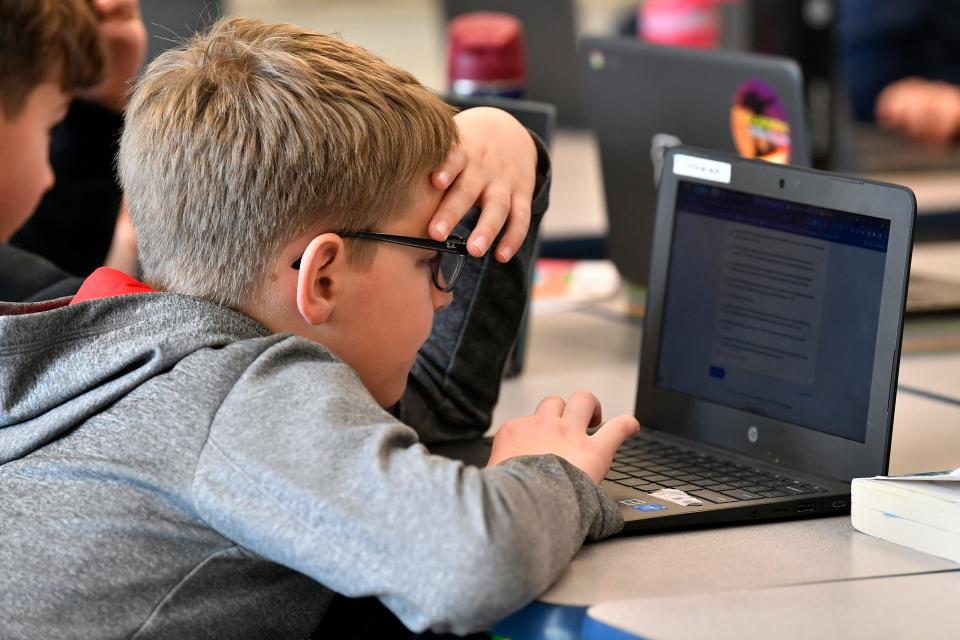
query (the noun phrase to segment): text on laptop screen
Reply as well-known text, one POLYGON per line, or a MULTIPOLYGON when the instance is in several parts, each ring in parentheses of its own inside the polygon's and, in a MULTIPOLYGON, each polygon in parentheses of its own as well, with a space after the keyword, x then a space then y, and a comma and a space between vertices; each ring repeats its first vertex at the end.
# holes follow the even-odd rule
POLYGON ((887 220, 683 181, 679 182, 656 380, 661 388, 861 442, 865 436, 889 228, 887 220))

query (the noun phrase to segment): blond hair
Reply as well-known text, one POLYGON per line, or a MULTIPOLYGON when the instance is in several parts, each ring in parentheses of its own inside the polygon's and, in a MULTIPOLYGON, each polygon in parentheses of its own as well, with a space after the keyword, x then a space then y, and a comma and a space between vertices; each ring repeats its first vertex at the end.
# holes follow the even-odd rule
POLYGON ((30 93, 43 82, 56 82, 66 92, 92 87, 100 81, 104 66, 104 55, 99 35, 97 18, 88 0, 0 0, 0 106, 7 117, 15 118, 23 108, 30 93))
POLYGON ((374 229, 404 212, 433 167, 442 162, 457 138, 451 109, 407 72, 389 65, 360 47, 291 25, 236 18, 218 22, 206 34, 194 37, 184 48, 165 52, 148 67, 130 97, 119 157, 119 171, 137 235, 144 280, 159 288, 188 294, 237 308, 253 297, 285 243, 306 232, 374 229))

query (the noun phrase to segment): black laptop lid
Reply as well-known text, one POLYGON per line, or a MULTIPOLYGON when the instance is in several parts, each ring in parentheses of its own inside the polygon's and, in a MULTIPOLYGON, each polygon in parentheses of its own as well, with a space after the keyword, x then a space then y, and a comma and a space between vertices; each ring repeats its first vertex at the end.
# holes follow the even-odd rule
POLYGON ((914 195, 906 188, 687 148, 677 148, 666 154, 657 213, 636 411, 642 424, 808 472, 844 480, 883 473, 887 469, 915 208, 914 195))
POLYGON ((477 107, 494 107, 506 111, 516 118, 522 125, 540 136, 547 148, 551 148, 557 124, 557 108, 551 104, 537 101, 486 96, 471 97, 452 94, 446 94, 442 96, 446 103, 461 110, 477 107))
POLYGON ((680 143, 805 166, 809 163, 801 71, 793 61, 784 58, 716 50, 696 50, 650 45, 632 39, 586 38, 581 41, 580 52, 590 123, 598 139, 609 230, 607 244, 609 257, 628 280, 638 284, 646 284, 656 191, 651 148, 680 143))

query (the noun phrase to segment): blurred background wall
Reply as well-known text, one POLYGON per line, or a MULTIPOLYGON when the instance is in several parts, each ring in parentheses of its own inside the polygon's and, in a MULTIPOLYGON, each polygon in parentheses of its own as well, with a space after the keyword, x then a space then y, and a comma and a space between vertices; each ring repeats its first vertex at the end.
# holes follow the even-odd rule
MULTIPOLYGON (((338 32, 346 39, 366 47, 391 63, 411 71, 426 85, 438 90, 446 89, 445 39, 443 21, 443 6, 441 0, 220 0, 141 0, 144 18, 150 32, 150 51, 151 57, 176 40, 203 26, 220 13, 260 18, 271 21, 296 23, 326 33, 338 32)), ((576 4, 579 33, 606 34, 613 32, 640 2, 636 0, 578 0, 576 4)))

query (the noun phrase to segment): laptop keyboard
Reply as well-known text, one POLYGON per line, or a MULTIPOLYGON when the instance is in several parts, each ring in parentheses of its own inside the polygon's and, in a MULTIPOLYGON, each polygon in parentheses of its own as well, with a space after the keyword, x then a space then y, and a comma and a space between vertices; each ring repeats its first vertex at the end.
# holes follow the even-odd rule
POLYGON ((666 488, 677 489, 702 500, 714 503, 724 503, 827 492, 826 488, 783 475, 777 474, 713 456, 703 452, 640 437, 626 440, 617 453, 605 479, 616 483, 650 493, 666 488))

